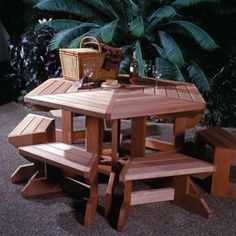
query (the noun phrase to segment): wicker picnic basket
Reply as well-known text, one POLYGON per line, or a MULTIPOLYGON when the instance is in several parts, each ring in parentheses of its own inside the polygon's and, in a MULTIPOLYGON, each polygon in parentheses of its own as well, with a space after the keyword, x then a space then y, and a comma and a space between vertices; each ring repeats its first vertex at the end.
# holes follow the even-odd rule
POLYGON ((119 66, 122 59, 122 53, 121 49, 109 46, 100 42, 94 37, 84 37, 81 41, 80 48, 74 49, 70 49, 64 48, 59 50, 60 59, 64 78, 71 80, 79 80, 84 76, 84 72, 86 68, 90 68, 93 73, 91 79, 95 81, 99 80, 116 79, 119 71, 119 66))

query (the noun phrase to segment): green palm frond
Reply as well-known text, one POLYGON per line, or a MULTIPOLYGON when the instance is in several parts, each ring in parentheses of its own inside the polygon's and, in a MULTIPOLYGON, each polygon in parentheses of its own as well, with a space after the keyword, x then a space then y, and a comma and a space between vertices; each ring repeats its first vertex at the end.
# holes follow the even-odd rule
POLYGON ((101 13, 109 17, 110 20, 117 18, 117 15, 114 9, 113 8, 110 0, 80 0, 82 2, 87 5, 91 6, 92 9, 96 9, 97 10, 101 13))
POLYGON ((78 48, 80 44, 82 38, 86 36, 90 36, 100 39, 101 32, 100 28, 95 28, 93 29, 92 29, 89 31, 83 34, 82 34, 78 37, 72 40, 69 45, 69 48, 78 48))
POLYGON ((134 50, 136 54, 137 60, 139 66, 138 70, 139 72, 139 76, 145 76, 145 74, 143 62, 142 51, 141 47, 140 42, 141 41, 137 40, 134 46, 134 50))
POLYGON ((71 42, 72 40, 76 38, 82 34, 86 33, 92 26, 93 28, 93 24, 89 23, 83 23, 78 26, 64 30, 56 34, 51 41, 50 47, 52 50, 55 49, 63 47, 67 47, 71 42))
POLYGON ((131 58, 132 59, 130 56, 126 55, 122 61, 120 65, 120 73, 124 73, 125 74, 129 73, 129 66, 131 62, 131 58))
POLYGON ((80 21, 65 19, 56 19, 58 20, 53 20, 42 23, 36 25, 36 29, 38 29, 45 26, 51 27, 55 29, 57 31, 65 30, 71 28, 78 26, 81 22, 80 21))
POLYGON ((129 73, 129 67, 131 62, 132 56, 131 58, 132 48, 133 48, 132 45, 126 45, 121 48, 122 52, 123 52, 124 58, 121 63, 120 66, 120 72, 123 73, 129 73))
POLYGON ((160 41, 164 50, 168 60, 174 64, 178 65, 180 68, 184 66, 186 64, 181 51, 179 47, 175 41, 168 33, 161 31, 159 31, 159 33, 160 41))
POLYGON ((185 81, 185 79, 181 71, 177 65, 172 63, 167 60, 164 59, 160 57, 157 57, 155 60, 155 64, 162 76, 160 77, 163 79, 175 80, 180 81, 185 81))
POLYGON ((169 6, 165 6, 163 7, 162 7, 158 9, 147 18, 149 22, 150 22, 156 19, 161 20, 159 19, 168 18, 172 18, 172 17, 177 15, 177 13, 175 9, 173 7, 169 6))
POLYGON ((215 2, 219 2, 222 0, 183 0, 185 1, 181 0, 176 0, 170 5, 177 7, 188 7, 202 3, 206 3, 206 2, 210 3, 215 2))
POLYGON ((81 39, 86 36, 87 36, 87 34, 83 34, 81 35, 78 37, 77 37, 71 41, 69 45, 68 44, 68 48, 78 48, 80 44, 81 39))
POLYGON ((203 91, 209 91, 210 87, 209 88, 209 83, 204 73, 199 66, 195 63, 191 63, 188 67, 187 69, 189 76, 189 77, 194 84, 196 84, 197 87, 203 91))
POLYGON ((164 49, 155 43, 152 43, 152 45, 156 50, 161 57, 165 59, 167 59, 167 56, 164 49))
POLYGON ((77 27, 69 28, 71 29, 64 30, 56 34, 52 39, 50 43, 50 49, 53 50, 55 49, 67 47, 70 42, 80 34, 78 30, 78 25, 77 27))
MULTIPOLYGON (((68 29, 73 28, 82 24, 84 24, 83 22, 74 20, 64 19, 55 19, 57 20, 53 20, 42 23, 36 25, 36 29, 38 29, 47 26, 47 27, 51 27, 55 29, 56 31, 60 31, 68 29)), ((99 25, 92 23, 86 23, 86 26, 89 27, 99 27, 99 25)))
POLYGON ((132 0, 127 0, 127 3, 129 6, 127 10, 128 12, 128 16, 129 14, 132 18, 129 20, 131 21, 139 16, 141 11, 140 7, 132 0))
POLYGON ((169 24, 174 24, 181 27, 182 28, 196 41, 196 43, 200 45, 203 49, 211 51, 219 47, 217 45, 215 42, 210 36, 209 34, 208 34, 202 29, 196 25, 190 22, 186 21, 178 20, 180 21, 174 21, 169 24))
POLYGON ((118 20, 114 20, 116 21, 113 21, 105 25, 101 28, 101 35, 102 41, 105 43, 109 43, 107 44, 113 43, 115 38, 116 38, 117 34, 116 36, 116 29, 118 24, 118 20))
POLYGON ((76 15, 83 18, 90 19, 91 21, 95 21, 98 23, 103 23, 105 22, 105 18, 104 14, 103 14, 98 11, 96 11, 96 8, 91 8, 91 6, 80 1, 72 0, 62 1, 64 0, 43 0, 34 6, 41 10, 53 11, 58 12, 64 12, 76 15))
POLYGON ((135 19, 135 20, 130 23, 130 30, 132 34, 133 35, 138 38, 142 37, 144 34, 144 24, 142 16, 139 16, 139 17, 135 19))
POLYGON ((118 18, 122 21, 128 23, 128 21, 129 17, 127 13, 128 5, 130 5, 126 2, 128 1, 121 0, 123 1, 117 0, 112 0, 111 2, 110 0, 111 8, 115 11, 116 17, 117 18, 118 18))
POLYGON ((163 22, 165 20, 171 20, 175 18, 178 14, 174 8, 170 6, 165 6, 158 9, 148 17, 147 18, 147 22, 148 20, 149 24, 147 28, 147 32, 149 32, 153 30, 159 26, 161 22, 163 22))

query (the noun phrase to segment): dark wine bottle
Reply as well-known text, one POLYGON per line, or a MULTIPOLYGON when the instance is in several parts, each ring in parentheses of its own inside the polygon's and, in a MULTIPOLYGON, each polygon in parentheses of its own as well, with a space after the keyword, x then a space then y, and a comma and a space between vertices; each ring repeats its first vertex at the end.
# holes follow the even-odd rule
POLYGON ((134 51, 133 53, 132 60, 130 64, 130 78, 129 80, 131 84, 137 84, 139 78, 138 73, 138 69, 139 65, 137 60, 136 57, 136 52, 134 51))

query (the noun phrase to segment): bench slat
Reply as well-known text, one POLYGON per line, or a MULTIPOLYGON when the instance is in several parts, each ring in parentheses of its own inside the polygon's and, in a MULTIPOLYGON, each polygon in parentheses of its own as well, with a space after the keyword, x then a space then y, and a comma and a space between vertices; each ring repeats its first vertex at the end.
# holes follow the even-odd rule
POLYGON ((39 117, 34 117, 33 119, 27 127, 25 127, 25 128, 22 132, 21 134, 27 134, 34 133, 37 128, 43 120, 43 118, 39 117))
POLYGON ((210 128, 200 131, 197 134, 199 138, 203 137, 209 144, 214 146, 217 147, 221 147, 233 149, 235 150, 236 148, 236 137, 230 133, 225 130, 221 128, 213 127, 215 128, 210 128))
POLYGON ((124 181, 155 178, 167 177, 183 175, 188 175, 200 173, 213 172, 215 167, 213 165, 203 161, 180 154, 176 153, 174 154, 169 154, 169 160, 158 160, 158 153, 155 160, 153 157, 152 160, 144 162, 142 158, 140 160, 142 161, 138 162, 136 159, 133 164, 132 159, 122 170, 120 177, 120 181, 124 181))
MULTIPOLYGON (((83 175, 89 173, 92 165, 96 161, 96 157, 92 154, 84 151, 78 148, 77 151, 77 155, 73 154, 68 151, 72 146, 70 145, 66 145, 66 147, 68 147, 63 150, 58 149, 53 147, 46 144, 42 144, 38 145, 33 145, 21 147, 19 149, 20 153, 24 156, 29 157, 33 159, 47 163, 62 169, 76 171, 83 175), (85 164, 85 159, 80 159, 80 153, 83 157, 85 153, 87 154, 88 158, 87 162, 85 164)), ((75 147, 72 148, 75 149, 75 147)))
POLYGON ((16 135, 21 134, 24 130, 30 123, 34 118, 34 115, 30 114, 28 114, 14 129, 9 135, 9 137, 16 135))

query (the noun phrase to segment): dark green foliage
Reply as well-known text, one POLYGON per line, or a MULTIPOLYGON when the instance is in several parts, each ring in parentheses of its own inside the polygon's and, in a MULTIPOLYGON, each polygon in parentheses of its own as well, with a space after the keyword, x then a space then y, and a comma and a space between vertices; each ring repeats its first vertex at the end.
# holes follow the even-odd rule
POLYGON ((219 73, 214 76, 212 83, 211 90, 206 96, 208 111, 205 116, 204 125, 216 126, 231 127, 236 127, 236 53, 233 55, 219 73))
POLYGON ((13 73, 9 75, 9 79, 15 79, 18 88, 28 91, 41 83, 49 78, 54 77, 61 77, 61 70, 59 62, 58 52, 49 50, 49 43, 53 36, 54 36, 55 32, 52 28, 43 28, 38 30, 30 30, 26 33, 21 36, 20 42, 16 45, 10 45, 12 57, 11 64, 13 73))
POLYGON ((63 13, 64 19, 56 19, 47 24, 60 31, 51 41, 51 49, 63 47, 78 47, 80 42, 81 38, 88 35, 97 37, 105 43, 124 48, 125 56, 120 68, 121 72, 128 72, 129 64, 133 49, 135 50, 139 64, 139 75, 144 75, 143 59, 150 59, 158 64, 164 79, 169 79, 194 82, 201 90, 209 90, 209 85, 208 80, 198 64, 193 62, 194 58, 192 57, 193 51, 197 48, 196 45, 204 50, 212 51, 217 48, 216 42, 202 29, 186 19, 183 13, 186 8, 200 4, 219 2, 218 0, 188 0, 184 1, 174 0, 152 0, 148 1, 138 0, 88 0, 39 0, 35 6, 41 10, 59 14, 63 13), (191 48, 186 50, 186 45, 191 48))

